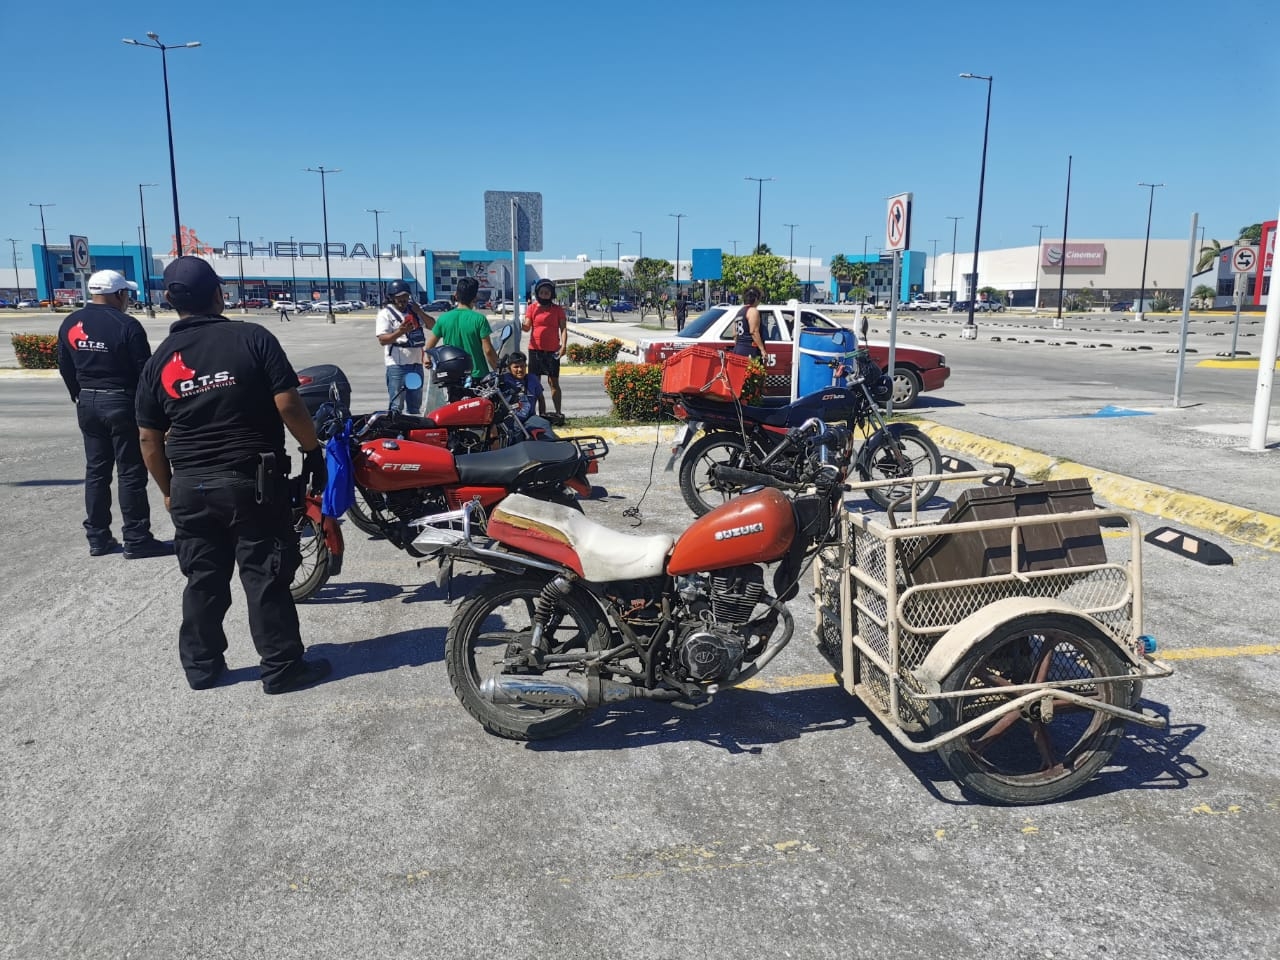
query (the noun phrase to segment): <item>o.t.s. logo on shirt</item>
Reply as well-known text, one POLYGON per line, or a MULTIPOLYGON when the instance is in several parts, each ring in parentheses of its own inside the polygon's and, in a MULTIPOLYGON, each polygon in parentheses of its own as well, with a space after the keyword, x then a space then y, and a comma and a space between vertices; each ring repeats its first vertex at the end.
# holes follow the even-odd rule
POLYGON ((161 371, 160 380, 165 391, 171 398, 182 399, 216 389, 235 385, 236 381, 233 375, 227 371, 219 371, 203 375, 188 365, 183 359, 180 352, 175 351, 172 356, 164 365, 161 371))
POLYGON ((68 344, 71 349, 98 352, 106 352, 107 348, 104 342, 92 340, 87 335, 83 327, 82 321, 72 326, 68 331, 67 336, 68 344))

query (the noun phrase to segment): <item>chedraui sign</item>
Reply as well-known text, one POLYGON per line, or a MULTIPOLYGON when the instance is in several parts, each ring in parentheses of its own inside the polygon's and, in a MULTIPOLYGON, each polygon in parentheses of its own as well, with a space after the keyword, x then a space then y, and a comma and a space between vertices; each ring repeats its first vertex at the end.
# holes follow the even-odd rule
MULTIPOLYGON (((1065 248, 1065 268, 1106 268, 1106 249, 1104 243, 1066 243, 1065 248)), ((1041 247, 1040 265, 1044 267, 1059 268, 1063 262, 1063 243, 1043 243, 1041 247)))

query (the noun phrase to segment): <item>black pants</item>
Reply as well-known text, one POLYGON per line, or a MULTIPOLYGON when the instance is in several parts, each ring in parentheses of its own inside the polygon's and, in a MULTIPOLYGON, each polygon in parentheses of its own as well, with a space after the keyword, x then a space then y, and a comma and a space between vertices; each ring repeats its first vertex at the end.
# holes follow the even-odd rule
POLYGON ((83 437, 86 461, 85 488, 86 518, 83 525, 89 542, 92 546, 104 545, 112 540, 111 526, 112 484, 113 466, 118 474, 120 507, 122 515, 122 538, 126 547, 142 544, 150 539, 151 533, 147 492, 147 472, 142 458, 132 396, 122 391, 100 391, 85 389, 77 397, 77 418, 83 437))
POLYGON ((215 677, 225 665, 224 654, 228 644, 222 622, 231 602, 230 583, 233 563, 238 565, 247 604, 250 633, 261 660, 263 681, 270 685, 304 655, 297 612, 288 588, 300 562, 299 543, 283 481, 270 503, 256 503, 254 478, 245 474, 198 476, 174 475, 171 485, 170 508, 175 530, 175 547, 180 566, 188 581, 183 596, 183 619, 179 634, 179 655, 189 682, 198 683, 215 677))

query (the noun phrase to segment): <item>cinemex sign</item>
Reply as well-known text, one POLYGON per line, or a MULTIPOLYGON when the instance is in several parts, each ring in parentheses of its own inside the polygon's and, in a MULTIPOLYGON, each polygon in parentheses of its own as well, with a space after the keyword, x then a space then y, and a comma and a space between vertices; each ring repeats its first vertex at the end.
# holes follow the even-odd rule
MULTIPOLYGON (((1067 243, 1065 263, 1066 268, 1106 268, 1106 249, 1103 243, 1067 243)), ((1063 245, 1059 243, 1046 243, 1041 246, 1040 266, 1058 268, 1063 264, 1063 245)))

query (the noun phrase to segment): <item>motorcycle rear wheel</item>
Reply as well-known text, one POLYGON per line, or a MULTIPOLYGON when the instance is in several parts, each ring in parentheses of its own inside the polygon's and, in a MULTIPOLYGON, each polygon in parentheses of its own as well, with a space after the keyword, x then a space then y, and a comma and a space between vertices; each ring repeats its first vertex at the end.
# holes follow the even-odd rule
POLYGON ((698 439, 683 454, 679 474, 679 484, 683 498, 695 515, 700 517, 737 495, 741 488, 718 484, 711 478, 711 467, 722 465, 746 469, 746 447, 741 437, 727 432, 711 432, 698 439))
MULTIPOLYGON (((859 471, 861 480, 889 480, 918 475, 938 474, 942 472, 941 456, 937 447, 929 437, 915 428, 895 426, 872 435, 867 442, 868 448, 859 458, 859 471)), ((867 493, 871 500, 886 510, 895 498, 905 495, 909 498, 911 490, 910 484, 896 484, 891 486, 870 488, 867 493)), ((939 481, 934 481, 918 489, 918 504, 925 505, 939 489, 939 481)), ((900 505, 909 508, 909 499, 900 505)))
MULTIPOLYGON (((589 711, 575 708, 542 708, 521 704, 508 705, 491 703, 481 697, 480 686, 487 677, 508 672, 503 663, 507 656, 515 654, 531 635, 534 604, 548 582, 547 575, 535 574, 511 578, 496 576, 461 606, 448 631, 445 647, 446 666, 452 687, 465 709, 490 733, 514 740, 541 740, 563 735, 583 723, 589 711)), ((576 587, 559 603, 546 632, 552 652, 560 653, 576 649, 598 651, 606 648, 609 630, 597 606, 576 587)))
POLYGON ((326 583, 330 575, 329 558, 329 551, 321 524, 305 514, 299 524, 299 541, 301 560, 290 585, 290 592, 294 602, 301 602, 312 598, 326 583))

